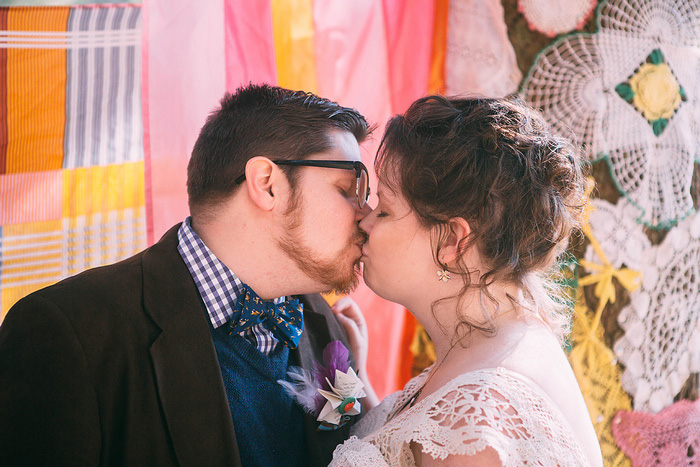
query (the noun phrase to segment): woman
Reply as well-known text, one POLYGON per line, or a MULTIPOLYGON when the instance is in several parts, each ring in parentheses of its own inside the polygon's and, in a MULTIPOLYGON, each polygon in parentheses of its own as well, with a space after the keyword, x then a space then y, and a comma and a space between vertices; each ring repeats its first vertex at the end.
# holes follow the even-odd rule
MULTIPOLYGON (((370 236, 363 248, 363 273, 366 283, 380 296, 406 306, 422 324, 436 345, 437 363, 407 384, 403 391, 389 397, 358 422, 357 435, 336 449, 332 465, 595 465, 602 465, 601 452, 581 393, 561 346, 569 320, 561 300, 557 300, 551 273, 583 211, 583 174, 572 145, 551 133, 540 115, 512 99, 447 99, 435 95, 417 100, 405 114, 390 119, 376 160, 379 205, 359 224, 370 236)), ((362 359, 363 319, 355 305, 343 300, 334 309, 357 347, 361 374, 366 374, 362 359)))

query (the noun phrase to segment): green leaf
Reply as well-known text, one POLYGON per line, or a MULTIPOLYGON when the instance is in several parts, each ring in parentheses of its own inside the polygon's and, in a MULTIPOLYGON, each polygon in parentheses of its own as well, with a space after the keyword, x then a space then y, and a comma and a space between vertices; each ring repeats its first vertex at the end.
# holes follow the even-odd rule
POLYGON ((632 102, 634 97, 634 92, 631 87, 629 83, 626 82, 619 84, 615 87, 615 91, 627 102, 632 102))
POLYGON ((655 136, 659 136, 665 129, 668 125, 669 121, 668 119, 660 118, 662 119, 658 119, 651 122, 653 131, 655 135, 655 136))
POLYGON ((664 58, 662 52, 658 49, 654 49, 649 56, 647 60, 649 60, 652 64, 656 65, 660 65, 664 62, 664 58))
POLYGON ((687 96, 685 91, 683 87, 681 86, 679 86, 679 93, 681 97, 682 101, 687 101, 687 96))

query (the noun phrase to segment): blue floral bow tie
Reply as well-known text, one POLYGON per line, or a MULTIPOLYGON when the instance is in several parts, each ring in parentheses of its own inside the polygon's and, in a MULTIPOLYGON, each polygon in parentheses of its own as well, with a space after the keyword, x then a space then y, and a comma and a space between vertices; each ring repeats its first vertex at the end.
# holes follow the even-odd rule
POLYGON ((229 324, 229 334, 242 332, 262 322, 266 322, 274 336, 285 345, 292 349, 296 348, 300 339, 303 327, 303 305, 298 300, 294 299, 277 304, 270 300, 262 300, 248 285, 244 284, 235 306, 235 311, 229 324))

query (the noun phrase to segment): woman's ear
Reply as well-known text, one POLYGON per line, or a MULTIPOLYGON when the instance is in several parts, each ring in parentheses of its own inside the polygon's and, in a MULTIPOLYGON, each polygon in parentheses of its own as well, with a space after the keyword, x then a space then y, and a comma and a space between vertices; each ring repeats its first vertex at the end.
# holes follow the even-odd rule
POLYGON ((249 196, 253 203, 261 209, 268 211, 274 207, 276 201, 275 196, 276 191, 273 187, 278 177, 279 168, 268 158, 261 156, 252 157, 246 164, 245 171, 245 180, 249 196))
POLYGON ((468 238, 472 230, 466 220, 460 217, 456 217, 449 220, 447 224, 448 234, 447 238, 440 251, 440 261, 445 264, 450 263, 454 261, 463 254, 467 247, 468 238))

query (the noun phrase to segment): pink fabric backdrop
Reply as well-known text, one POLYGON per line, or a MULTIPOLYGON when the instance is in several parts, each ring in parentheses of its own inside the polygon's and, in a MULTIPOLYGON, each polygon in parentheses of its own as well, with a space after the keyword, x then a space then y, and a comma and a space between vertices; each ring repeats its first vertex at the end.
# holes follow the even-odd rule
POLYGON ((149 230, 149 244, 158 239, 172 225, 183 220, 188 214, 186 187, 186 167, 191 149, 208 114, 217 104, 225 89, 224 30, 223 0, 150 0, 144 2, 143 89, 146 170, 150 173, 151 199, 149 230))

